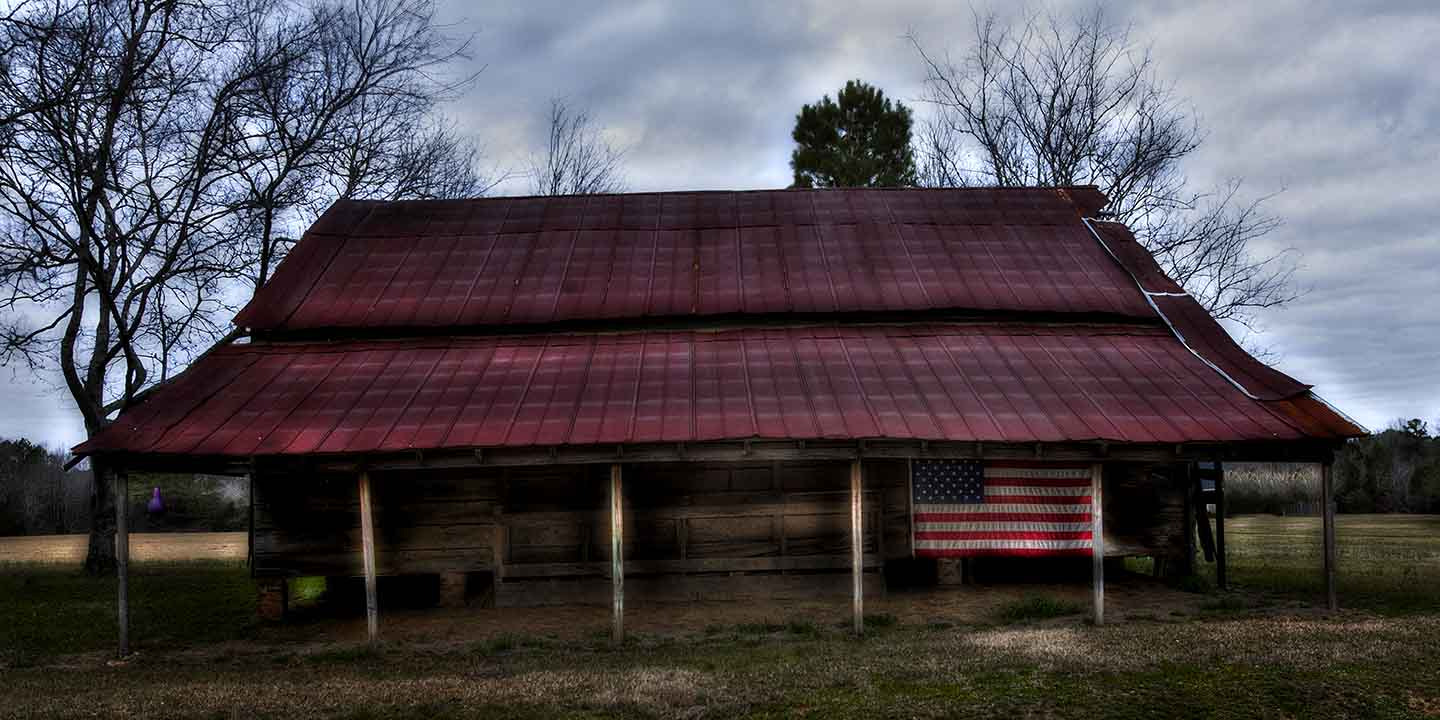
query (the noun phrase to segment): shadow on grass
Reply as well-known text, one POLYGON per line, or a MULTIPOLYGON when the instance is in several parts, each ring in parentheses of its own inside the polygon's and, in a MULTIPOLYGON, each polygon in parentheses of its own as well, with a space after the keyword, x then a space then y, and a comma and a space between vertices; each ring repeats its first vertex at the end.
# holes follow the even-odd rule
MULTIPOLYGON (((0 578, 0 653, 0 665, 22 666, 50 656, 114 649, 117 638, 116 602, 117 588, 115 577, 92 577, 75 568, 31 565, 7 566, 0 578)), ((134 648, 205 644, 251 637, 255 626, 255 588, 243 563, 219 561, 133 564, 130 573, 131 636, 134 648)))

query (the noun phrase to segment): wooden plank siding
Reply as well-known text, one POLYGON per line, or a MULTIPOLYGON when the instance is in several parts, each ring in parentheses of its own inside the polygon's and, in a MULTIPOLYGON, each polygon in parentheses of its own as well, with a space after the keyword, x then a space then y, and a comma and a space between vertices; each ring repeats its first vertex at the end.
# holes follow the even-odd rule
MULTIPOLYGON (((491 570, 503 472, 491 472, 371 473, 371 490, 374 509, 377 575, 393 575, 491 570)), ((254 575, 259 576, 355 576, 362 575, 360 509, 355 477, 342 474, 294 475, 256 474, 254 489, 254 575)))
MULTIPOLYGON (((624 569, 639 597, 710 597, 729 592, 704 577, 730 574, 794 576, 773 587, 800 587, 809 576, 816 588, 847 592, 850 563, 849 462, 839 461, 638 463, 624 465, 624 569), (697 581, 666 588, 660 576, 697 581), (840 580, 828 584, 816 574, 836 575, 840 580)), ((606 465, 372 471, 377 573, 381 576, 454 572, 493 572, 498 578, 497 603, 518 604, 581 597, 608 603, 610 552, 606 465), (598 589, 556 585, 556 581, 571 581, 599 582, 598 589)), ((362 575, 359 503, 355 475, 345 473, 281 474, 270 472, 254 476, 254 572, 255 576, 362 575)), ((1184 556, 1184 481, 1165 466, 1113 462, 1105 467, 1105 554, 1184 556)), ((867 572, 912 555, 906 460, 883 459, 865 461, 863 564, 867 572)), ((735 578, 737 593, 757 582, 735 578)))

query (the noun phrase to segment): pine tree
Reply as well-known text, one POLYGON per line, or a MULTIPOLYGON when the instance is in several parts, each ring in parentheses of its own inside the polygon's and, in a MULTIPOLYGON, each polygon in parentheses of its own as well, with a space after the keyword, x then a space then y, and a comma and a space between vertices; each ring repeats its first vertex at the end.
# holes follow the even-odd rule
POLYGON ((834 101, 827 95, 814 105, 804 105, 798 115, 792 136, 797 145, 792 154, 791 165, 794 172, 793 187, 893 187, 915 185, 917 176, 911 142, 912 112, 900 102, 893 103, 879 90, 859 80, 848 81, 834 101))

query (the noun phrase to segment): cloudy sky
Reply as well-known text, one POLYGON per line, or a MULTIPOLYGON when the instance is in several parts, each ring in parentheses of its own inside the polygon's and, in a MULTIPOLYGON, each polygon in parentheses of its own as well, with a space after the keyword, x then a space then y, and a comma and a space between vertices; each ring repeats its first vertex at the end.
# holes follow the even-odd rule
MULTIPOLYGON (((1440 11, 1431 1, 1379 3, 1322 2, 1208 3, 1191 1, 1109 6, 1115 22, 1133 24, 1132 38, 1151 48, 1159 72, 1195 107, 1207 132, 1206 144, 1184 166, 1197 187, 1242 177, 1247 193, 1275 195, 1268 208, 1286 222, 1259 250, 1293 247, 1300 253, 1303 297, 1288 308, 1263 314, 1261 343, 1273 349, 1279 368, 1311 384, 1328 400, 1374 430, 1401 416, 1440 420, 1440 108, 1440 74, 1433 69, 1440 11)), ((441 13, 454 34, 474 34, 473 66, 485 68, 472 89, 448 108, 456 123, 482 141, 498 166, 522 168, 544 132, 540 122, 551 96, 587 107, 617 143, 628 148, 626 177, 631 190, 782 188, 789 184, 790 132, 797 109, 857 77, 906 102, 919 98, 924 71, 903 35, 914 30, 928 49, 964 54, 970 37, 971 4, 928 0, 851 5, 832 0, 771 2, 543 2, 479 4, 454 0, 441 13)), ((80 428, 59 392, 16 375, 1 394, 0 436, 23 435, 53 443, 78 441, 80 428)), ((524 193, 528 182, 517 178, 500 190, 524 193)), ((1087 7, 1056 3, 1047 7, 1060 14, 1087 7)))

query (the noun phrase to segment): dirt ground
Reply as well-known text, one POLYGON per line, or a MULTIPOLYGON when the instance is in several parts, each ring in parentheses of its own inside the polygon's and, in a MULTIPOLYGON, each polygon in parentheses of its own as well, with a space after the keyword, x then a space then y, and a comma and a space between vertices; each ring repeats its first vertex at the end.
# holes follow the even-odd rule
MULTIPOLYGON (((498 638, 581 640, 608 637, 611 620, 609 607, 565 606, 534 608, 498 608, 472 607, 452 609, 381 610, 380 631, 384 640, 418 644, 462 645, 498 638)), ((989 584, 898 592, 865 599, 865 615, 906 626, 986 625, 998 622, 1003 607, 1037 595, 1071 604, 1076 611, 1053 622, 1071 625, 1091 612, 1090 586, 1078 584, 989 584)), ((797 601, 729 602, 654 604, 627 607, 625 617, 626 633, 640 637, 678 638, 731 630, 739 626, 779 626, 805 624, 831 628, 850 627, 852 612, 848 596, 797 601)), ((1180 591, 1144 576, 1128 575, 1106 585, 1106 622, 1119 623, 1137 620, 1176 621, 1199 616, 1209 597, 1180 591)), ((262 641, 280 641, 291 633, 287 626, 303 628, 310 641, 322 644, 364 641, 366 630, 359 604, 348 617, 336 617, 333 606, 322 615, 298 609, 287 624, 268 627, 262 632, 262 641)), ((1293 613, 1300 607, 1278 602, 1273 607, 1293 613)))
MULTIPOLYGON (((244 560, 247 556, 247 532, 228 532, 224 533, 137 533, 130 536, 131 558, 137 562, 178 562, 200 560, 244 560)), ((64 535, 0 537, 0 565, 24 563, 57 564, 78 564, 84 561, 88 536, 81 534, 64 535)))

